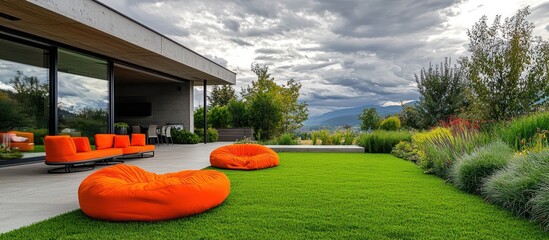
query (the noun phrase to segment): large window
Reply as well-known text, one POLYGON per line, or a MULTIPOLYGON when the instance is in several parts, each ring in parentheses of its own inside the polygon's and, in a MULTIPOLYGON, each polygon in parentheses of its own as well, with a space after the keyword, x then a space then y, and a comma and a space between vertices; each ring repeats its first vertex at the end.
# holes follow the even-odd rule
POLYGON ((108 69, 106 61, 63 49, 59 49, 58 52, 58 118, 59 134, 68 134, 74 136, 88 136, 93 143, 93 136, 97 133, 108 133, 109 95, 108 69))
POLYGON ((0 132, 11 130, 25 131, 34 133, 34 141, 37 146, 43 144, 43 138, 48 132, 49 110, 49 50, 23 44, 0 38, 0 132))

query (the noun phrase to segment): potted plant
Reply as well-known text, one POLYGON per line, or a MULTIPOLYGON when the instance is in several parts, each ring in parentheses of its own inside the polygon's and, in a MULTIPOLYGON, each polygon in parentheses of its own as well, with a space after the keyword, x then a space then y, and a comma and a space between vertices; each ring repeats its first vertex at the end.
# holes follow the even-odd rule
POLYGON ((114 124, 115 134, 122 135, 127 135, 129 126, 127 123, 123 122, 118 122, 114 124))

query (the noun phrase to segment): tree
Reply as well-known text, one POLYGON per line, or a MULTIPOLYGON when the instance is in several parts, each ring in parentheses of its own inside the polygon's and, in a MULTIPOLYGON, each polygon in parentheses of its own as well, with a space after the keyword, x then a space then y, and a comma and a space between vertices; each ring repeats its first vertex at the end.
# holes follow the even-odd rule
MULTIPOLYGON (((203 107, 199 107, 199 108, 195 110, 193 115, 194 119, 194 127, 197 128, 204 128, 204 109, 203 107)), ((210 117, 207 114, 207 120, 208 127, 211 127, 210 117)))
POLYGON ((15 127, 24 126, 30 123, 29 118, 22 110, 22 108, 18 102, 10 98, 6 92, 0 90, 0 131, 7 131, 12 129, 15 127))
POLYGON ((466 106, 466 100, 462 95, 466 88, 462 75, 462 71, 457 66, 451 67, 451 59, 445 57, 445 61, 434 67, 430 63, 428 69, 422 68, 419 76, 415 75, 415 78, 420 95, 420 99, 416 106, 416 108, 420 116, 420 120, 419 125, 425 127, 435 126, 438 122, 447 120, 450 116, 458 114, 460 110, 466 106))
POLYGON ((249 127, 249 114, 248 107, 249 108, 245 101, 237 100, 231 100, 227 106, 228 109, 231 116, 232 122, 232 126, 236 128, 243 127, 249 127))
POLYGON ((468 32, 470 56, 462 58, 461 62, 466 72, 466 76, 473 88, 473 96, 483 105, 479 109, 483 110, 488 117, 495 120, 502 120, 534 111, 547 100, 549 81, 549 43, 541 38, 532 36, 533 24, 528 22, 525 18, 530 14, 529 7, 519 10, 512 18, 507 18, 501 24, 501 17, 497 15, 491 27, 487 25, 487 16, 483 16, 468 32))
POLYGON ((32 127, 48 127, 48 107, 49 91, 48 84, 41 84, 36 76, 27 76, 20 71, 17 71, 15 76, 10 81, 14 89, 13 97, 21 106, 21 111, 31 119, 27 124, 32 124, 32 127))
POLYGON ((274 137, 281 133, 292 132, 303 126, 303 122, 308 119, 308 108, 305 102, 298 103, 299 94, 302 85, 293 79, 291 79, 284 85, 278 85, 274 82, 274 78, 268 73, 268 67, 264 65, 252 64, 251 68, 258 78, 257 81, 252 81, 251 86, 250 85, 245 88, 242 88, 242 97, 247 101, 251 101, 257 94, 264 93, 269 93, 280 102, 281 106, 280 107, 283 117, 275 127, 274 137))
POLYGON ((400 113, 398 113, 398 116, 401 121, 402 127, 412 129, 424 129, 428 127, 420 124, 422 121, 421 122, 421 117, 417 109, 414 105, 408 105, 402 104, 402 109, 400 113))
POLYGON ((372 107, 373 108, 363 109, 362 115, 361 113, 358 117, 360 121, 361 119, 361 129, 364 130, 377 129, 382 119, 382 117, 377 113, 376 109, 372 107))
POLYGON ((236 99, 236 97, 235 90, 229 85, 224 85, 220 87, 214 86, 210 95, 211 96, 207 96, 209 102, 212 107, 219 106, 225 106, 232 100, 236 99))
POLYGON ((213 128, 226 128, 230 126, 232 121, 229 110, 228 110, 227 106, 217 106, 210 108, 208 112, 208 122, 210 122, 213 128))
POLYGON ((306 102, 299 103, 298 100, 300 94, 300 90, 302 85, 293 79, 290 79, 285 86, 282 88, 280 93, 282 97, 283 109, 282 130, 283 133, 289 133, 295 131, 303 126, 303 122, 308 119, 308 106, 306 102))
POLYGON ((254 132, 256 139, 265 140, 271 139, 275 136, 277 127, 280 123, 283 117, 282 110, 282 104, 279 98, 276 97, 273 93, 263 92, 258 92, 250 101, 250 111, 254 113, 250 115, 250 121, 251 125, 254 129, 254 132))
POLYGON ((401 125, 400 119, 396 116, 392 116, 385 118, 379 125, 381 130, 382 129, 388 131, 395 131, 400 129, 401 125))

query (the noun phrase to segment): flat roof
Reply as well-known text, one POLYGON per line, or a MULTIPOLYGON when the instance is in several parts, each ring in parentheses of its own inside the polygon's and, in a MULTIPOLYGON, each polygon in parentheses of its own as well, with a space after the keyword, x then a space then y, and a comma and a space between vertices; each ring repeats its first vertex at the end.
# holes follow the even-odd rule
POLYGON ((91 0, 51 0, 47 1, 39 0, 9 0, 0 2, 0 12, 16 18, 11 20, 0 16, 0 25, 12 29, 30 34, 117 60, 146 68, 176 77, 192 81, 196 81, 196 85, 201 85, 203 80, 208 80, 208 85, 231 84, 236 84, 236 73, 191 50, 169 38, 122 14, 99 2, 91 0))

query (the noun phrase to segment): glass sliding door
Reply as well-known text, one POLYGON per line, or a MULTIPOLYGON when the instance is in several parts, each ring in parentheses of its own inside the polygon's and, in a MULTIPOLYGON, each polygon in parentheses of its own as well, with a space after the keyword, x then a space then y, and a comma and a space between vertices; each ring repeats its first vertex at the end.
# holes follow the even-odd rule
POLYGON ((93 145, 94 140, 93 137, 95 133, 108 133, 109 95, 108 67, 107 61, 60 48, 58 51, 58 129, 59 134, 66 134, 74 136, 88 136, 93 145))
MULTIPOLYGON (((13 131, 26 132, 24 133, 16 133, 27 139, 23 142, 21 138, 12 140, 18 142, 12 146, 20 146, 21 150, 26 151, 33 151, 35 147, 29 147, 33 144, 27 144, 32 136, 35 145, 42 145, 44 136, 48 134, 49 112, 49 50, 44 48, 36 47, 5 39, 0 37, 0 132, 13 131), (29 136, 28 133, 34 133, 29 136)), ((44 148, 36 147, 37 151, 44 148)))

